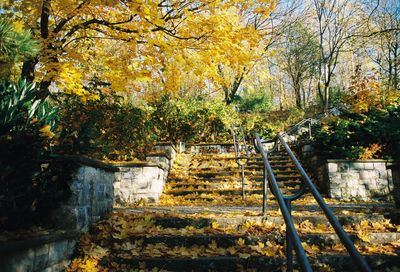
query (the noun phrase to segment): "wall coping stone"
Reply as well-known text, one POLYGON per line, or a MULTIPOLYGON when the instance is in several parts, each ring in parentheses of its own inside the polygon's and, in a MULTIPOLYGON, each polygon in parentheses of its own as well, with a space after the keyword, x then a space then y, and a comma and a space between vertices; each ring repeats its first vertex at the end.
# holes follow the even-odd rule
POLYGON ((376 162, 389 163, 392 161, 390 160, 377 159, 363 160, 355 160, 337 159, 327 159, 326 161, 329 163, 333 163, 337 162, 339 163, 352 162, 363 163, 367 163, 376 162))
POLYGON ((171 142, 158 142, 153 146, 171 146, 175 151, 176 153, 177 151, 177 149, 175 145, 171 142))
POLYGON ((62 156, 53 156, 51 157, 53 161, 61 161, 61 162, 65 161, 69 161, 85 166, 90 166, 96 168, 97 168, 110 172, 117 172, 120 170, 119 169, 111 164, 103 162, 102 161, 83 156, 75 155, 64 155, 62 156))
POLYGON ((150 152, 146 154, 146 157, 164 157, 170 160, 171 160, 171 157, 168 153, 164 152, 150 152))
POLYGON ((63 231, 59 230, 54 233, 31 237, 21 240, 16 240, 4 241, 0 242, 0 255, 4 255, 11 254, 18 251, 26 250, 26 249, 38 247, 42 245, 52 243, 61 240, 72 239, 76 240, 80 238, 83 232, 75 230, 71 231, 63 231))
POLYGON ((232 146, 235 144, 232 142, 217 142, 213 143, 200 143, 188 144, 188 147, 197 146, 232 146))
POLYGON ((157 167, 161 169, 165 170, 164 168, 161 164, 153 162, 141 161, 137 161, 133 162, 125 162, 113 163, 113 167, 114 166, 118 168, 117 172, 119 172, 120 171, 118 167, 130 167, 134 168, 145 167, 157 167))
POLYGON ((388 161, 386 167, 387 165, 387 168, 391 169, 396 168, 400 168, 400 161, 388 161))

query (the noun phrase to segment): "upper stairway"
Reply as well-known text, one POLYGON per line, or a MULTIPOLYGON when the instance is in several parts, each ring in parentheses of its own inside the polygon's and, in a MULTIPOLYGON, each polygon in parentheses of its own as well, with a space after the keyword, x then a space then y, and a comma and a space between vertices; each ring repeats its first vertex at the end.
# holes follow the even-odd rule
MULTIPOLYGON (((245 198, 242 197, 242 185, 241 168, 239 167, 234 153, 216 154, 207 153, 194 155, 187 154, 182 156, 177 162, 173 170, 169 175, 165 189, 164 194, 161 199, 161 204, 167 204, 193 205, 194 202, 197 205, 261 205, 263 194, 262 189, 264 165, 261 156, 254 155, 249 158, 244 169, 244 188, 245 198)), ((301 176, 297 171, 294 164, 286 154, 282 153, 277 153, 270 158, 278 183, 281 189, 286 195, 298 189, 301 182, 301 176)), ((268 198, 272 197, 268 191, 268 198)))

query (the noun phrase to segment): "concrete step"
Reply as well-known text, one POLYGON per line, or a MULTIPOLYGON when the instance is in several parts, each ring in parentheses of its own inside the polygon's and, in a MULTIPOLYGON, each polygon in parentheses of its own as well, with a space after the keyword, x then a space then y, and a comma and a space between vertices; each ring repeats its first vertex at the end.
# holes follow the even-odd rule
MULTIPOLYGON (((197 168, 189 168, 189 169, 188 173, 192 174, 201 173, 211 173, 223 171, 226 172, 231 172, 239 174, 241 174, 241 169, 238 167, 201 167, 197 168)), ((292 167, 282 166, 278 165, 273 168, 274 173, 291 174, 297 174, 298 170, 293 166, 292 167)), ((247 174, 262 173, 264 168, 264 166, 245 166, 245 175, 247 174)))
MULTIPOLYGON (((238 171, 228 171, 224 169, 220 169, 220 171, 190 171, 190 175, 201 177, 206 177, 225 176, 240 176, 242 172, 238 171)), ((250 171, 245 171, 245 176, 251 176, 253 175, 258 176, 262 175, 262 171, 258 171, 254 173, 250 171)))
MULTIPOLYGON (((230 171, 241 171, 240 167, 238 166, 213 167, 204 167, 198 166, 200 167, 189 167, 190 172, 191 171, 195 170, 200 171, 213 171, 218 170, 222 168, 225 170, 230 171)), ((248 170, 252 171, 256 170, 257 171, 261 171, 263 170, 263 166, 255 165, 249 166, 245 165, 245 170, 248 170)))
MULTIPOLYGON (((201 182, 197 183, 189 182, 168 182, 168 188, 172 188, 165 191, 166 192, 170 192, 174 190, 206 190, 210 191, 216 189, 234 189, 241 188, 242 184, 241 180, 233 182, 201 182)), ((262 181, 250 181, 245 178, 245 188, 252 189, 258 189, 262 188, 262 181)), ((301 182, 285 182, 280 184, 282 186, 291 186, 289 187, 298 186, 301 182)))
MULTIPOLYGON (((256 245, 259 243, 273 242, 276 244, 284 245, 285 241, 285 234, 282 232, 276 231, 260 235, 238 234, 205 234, 201 235, 197 234, 193 235, 157 235, 147 236, 139 235, 133 236, 123 239, 122 244, 124 241, 133 243, 138 240, 141 240, 143 244, 153 244, 162 243, 170 247, 180 246, 189 247, 196 245, 201 246, 207 246, 214 241, 218 247, 226 247, 235 246, 238 240, 242 239, 246 245, 256 245)), ((300 240, 310 245, 317 245, 321 248, 328 249, 333 246, 341 244, 339 237, 334 233, 315 233, 305 234, 299 233, 300 240)), ((371 244, 384 244, 397 242, 400 238, 400 233, 394 232, 371 232, 369 235, 369 241, 367 242, 360 239, 356 233, 349 233, 350 238, 354 244, 367 246, 371 244)))
MULTIPOLYGON (((241 182, 239 180, 236 184, 220 182, 222 183, 195 184, 191 183, 168 183, 168 188, 164 190, 164 193, 171 194, 178 193, 182 191, 187 191, 187 194, 192 193, 219 193, 220 191, 223 193, 227 190, 241 190, 242 186, 241 182)), ((279 182, 278 185, 281 189, 285 189, 285 188, 289 190, 294 189, 299 189, 301 182, 293 182, 289 181, 287 182, 279 182)), ((247 182, 244 186, 245 190, 256 193, 258 193, 253 190, 262 190, 262 182, 252 182, 254 183, 247 182)))
POLYGON ((284 258, 260 257, 250 257, 246 259, 235 256, 214 256, 210 257, 200 257, 196 258, 188 257, 179 257, 171 258, 161 257, 153 258, 149 257, 133 258, 128 258, 130 259, 110 257, 102 259, 101 264, 104 267, 112 267, 113 263, 116 263, 120 265, 124 265, 128 271, 136 269, 140 267, 147 269, 145 271, 150 271, 154 268, 161 269, 157 271, 192 271, 196 272, 213 271, 245 271, 248 269, 261 269, 258 271, 282 271, 277 269, 284 263, 284 258))
MULTIPOLYGON (((234 189, 214 189, 210 192, 210 189, 201 189, 181 190, 179 189, 166 191, 165 193, 168 194, 176 196, 183 196, 193 194, 206 194, 212 192, 214 194, 218 194, 222 196, 241 195, 242 193, 241 189, 237 189, 233 188, 234 189)), ((246 193, 249 194, 262 194, 262 189, 260 188, 256 189, 252 188, 253 189, 246 189, 246 193)))
MULTIPOLYGON (((197 215, 205 213, 209 214, 210 213, 223 216, 225 214, 239 214, 241 215, 249 213, 254 214, 261 215, 261 206, 257 207, 249 207, 244 205, 242 206, 211 205, 207 207, 197 206, 187 206, 183 205, 177 206, 162 206, 153 204, 149 206, 133 208, 119 208, 114 210, 118 211, 131 213, 142 213, 146 212, 167 214, 172 213, 177 213, 183 215, 188 215, 195 214, 197 215)), ((390 202, 358 202, 336 203, 328 203, 329 206, 335 214, 340 214, 347 215, 349 218, 352 213, 367 213, 373 216, 383 215, 388 216, 396 212, 394 204, 390 202)), ((316 204, 297 204, 295 201, 292 205, 293 212, 321 212, 320 207, 316 204)), ((267 212, 271 211, 272 212, 278 211, 278 206, 275 201, 268 200, 267 212)))
MULTIPOLYGON (((211 175, 197 175, 199 176, 194 176, 189 179, 190 178, 184 177, 176 177, 172 176, 168 177, 167 183, 168 182, 186 182, 189 180, 193 180, 201 182, 207 181, 212 182, 220 182, 229 181, 227 182, 236 181, 241 181, 241 178, 237 176, 229 175, 220 176, 216 175, 215 176, 211 175)), ((282 182, 291 181, 296 182, 301 181, 299 175, 295 176, 286 176, 276 175, 275 177, 278 182, 282 182)), ((246 179, 252 182, 254 181, 256 182, 260 182, 264 181, 262 175, 255 175, 253 176, 245 176, 245 180, 246 179)))
MULTIPOLYGON (((241 182, 241 178, 239 177, 234 176, 231 176, 227 177, 214 177, 210 178, 204 177, 192 177, 189 179, 185 177, 168 177, 167 183, 172 182, 181 183, 179 182, 185 183, 189 181, 187 180, 198 182, 202 182, 219 183, 227 181, 228 182, 241 182)), ((260 177, 254 177, 248 178, 250 177, 246 177, 244 178, 252 182, 262 182, 264 178, 260 177)))
MULTIPOLYGON (((265 222, 279 226, 284 225, 284 221, 282 216, 268 216, 266 219, 261 216, 247 216, 245 215, 239 216, 234 217, 196 218, 195 219, 189 218, 178 218, 176 217, 156 218, 154 223, 165 228, 184 228, 190 226, 197 228, 201 228, 210 226, 212 222, 217 222, 222 227, 233 226, 238 227, 248 221, 259 223, 265 222)), ((382 215, 355 214, 351 216, 339 215, 337 217, 340 223, 344 225, 358 224, 363 221, 367 220, 371 222, 380 222, 386 218, 382 215)), ((320 214, 301 216, 293 216, 293 223, 298 224, 307 221, 314 225, 330 225, 324 214, 320 213, 320 214)))
MULTIPOLYGON (((187 189, 189 188, 182 188, 176 187, 173 189, 166 190, 164 193, 169 195, 180 196, 184 196, 193 194, 197 195, 206 194, 210 194, 212 193, 214 197, 216 193, 220 195, 220 196, 224 196, 241 195, 242 193, 241 187, 231 188, 233 187, 225 188, 222 183, 221 186, 223 188, 203 188, 199 189, 193 188, 187 189)), ((293 182, 288 182, 290 183, 285 182, 278 185, 283 193, 289 193, 293 190, 301 189, 299 183, 293 182)), ((251 195, 262 194, 262 186, 257 187, 253 187, 245 186, 245 191, 247 195, 251 195)), ((189 197, 192 198, 192 196, 189 197)))
MULTIPOLYGON (((162 256, 158 257, 132 257, 128 258, 128 253, 125 258, 120 258, 112 256, 108 256, 101 259, 100 263, 104 268, 108 267, 115 268, 115 265, 121 265, 128 270, 141 268, 150 271, 154 268, 163 271, 248 271, 262 271, 281 272, 286 262, 284 257, 250 256, 243 257, 237 256, 222 256, 200 257, 191 257, 189 252, 187 257, 166 257, 162 256)), ((312 258, 311 261, 314 271, 327 271, 326 265, 330 266, 331 271, 358 271, 347 254, 332 254, 330 255, 324 255, 312 258)), ((397 267, 400 260, 399 256, 378 255, 374 254, 365 256, 367 261, 370 265, 373 271, 396 271, 389 269, 397 267)), ((295 267, 297 266, 295 260, 295 267)))

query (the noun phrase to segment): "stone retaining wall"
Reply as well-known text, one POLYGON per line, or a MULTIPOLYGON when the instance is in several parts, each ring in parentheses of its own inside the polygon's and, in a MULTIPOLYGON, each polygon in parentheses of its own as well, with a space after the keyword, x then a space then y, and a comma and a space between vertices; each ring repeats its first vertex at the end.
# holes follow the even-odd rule
POLYGON ((328 160, 326 165, 329 179, 329 193, 330 197, 344 200, 357 199, 363 200, 384 199, 390 199, 391 193, 393 190, 393 185, 391 173, 391 170, 386 169, 386 161, 380 160, 357 161, 337 160, 328 160))
POLYGON ((129 163, 116 165, 120 171, 115 173, 114 191, 115 201, 116 204, 131 204, 143 199, 149 202, 158 202, 166 181, 169 169, 168 165, 163 165, 151 162, 139 162, 135 163, 129 163))
POLYGON ((76 243, 79 238, 81 233, 76 231, 71 231, 69 232, 62 232, 41 236, 19 241, 10 241, 0 243, 0 271, 5 272, 19 272, 48 271, 53 272, 64 271, 66 267, 69 263, 75 251, 76 243))
POLYGON ((154 153, 150 153, 146 154, 146 161, 156 163, 160 165, 164 168, 169 170, 172 168, 173 162, 172 158, 169 154, 161 152, 152 152, 154 153))
POLYGON ((306 155, 303 149, 303 163, 305 163, 314 176, 314 180, 322 192, 335 199, 348 200, 362 200, 366 201, 373 200, 384 200, 393 201, 393 188, 392 171, 386 167, 388 161, 382 160, 330 160, 324 159, 317 155, 313 154, 308 151, 306 155))
POLYGON ((72 160, 80 165, 77 170, 70 185, 71 195, 68 200, 59 207, 52 215, 52 220, 56 226, 64 229, 81 230, 85 231, 89 229, 90 224, 99 220, 105 214, 111 211, 113 206, 114 190, 113 184, 115 179, 114 172, 118 171, 118 168, 112 166, 98 161, 82 157, 69 157, 64 159, 72 160))
POLYGON ((158 202, 161 195, 170 170, 176 157, 177 152, 174 146, 170 143, 157 143, 154 148, 155 151, 147 154, 146 157, 146 162, 136 162, 120 164, 114 164, 120 170, 115 175, 116 179, 114 185, 114 204, 133 204, 143 199, 148 202, 158 202))
POLYGON ((397 208, 400 208, 400 162, 398 161, 394 162, 389 162, 386 167, 392 171, 393 189, 393 194, 395 203, 397 208))
POLYGON ((193 144, 189 146, 190 148, 190 152, 191 154, 208 153, 215 153, 219 154, 223 153, 234 152, 234 144, 232 143, 207 143, 205 144, 193 144))
POLYGON ((170 163, 173 164, 174 161, 176 157, 177 151, 174 145, 171 143, 165 142, 167 143, 157 143, 154 147, 154 151, 157 153, 162 153, 167 155, 171 161, 170 163))
POLYGON ((68 156, 54 159, 62 163, 77 163, 77 168, 69 185, 71 193, 70 197, 55 210, 50 216, 50 220, 54 225, 55 229, 49 229, 47 235, 35 236, 24 239, 12 241, 0 241, 0 271, 4 272, 33 271, 64 271, 66 266, 69 264, 75 250, 76 244, 82 232, 87 231, 92 223, 98 220, 106 213, 110 212, 112 208, 114 195, 113 184, 115 177, 114 172, 119 169, 101 162, 83 157, 75 156, 68 156))
POLYGON ((115 200, 118 199, 122 201, 131 202, 145 198, 150 201, 158 201, 163 189, 172 161, 176 154, 175 148, 163 144, 156 153, 149 154, 147 162, 114 166, 83 157, 75 156, 62 157, 54 159, 61 162, 76 163, 77 167, 72 180, 69 185, 71 193, 70 197, 55 210, 50 217, 57 230, 48 230, 52 234, 33 237, 18 241, 0 241, 0 271, 10 272, 19 271, 63 271, 70 262, 75 250, 76 244, 82 232, 87 231, 92 223, 100 219, 105 214, 111 211, 115 200))

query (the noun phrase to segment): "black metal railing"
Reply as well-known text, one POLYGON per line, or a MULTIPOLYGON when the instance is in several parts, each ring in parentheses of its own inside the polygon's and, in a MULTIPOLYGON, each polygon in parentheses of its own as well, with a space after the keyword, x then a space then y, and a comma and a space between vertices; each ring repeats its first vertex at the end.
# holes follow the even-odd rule
MULTIPOLYGON (((354 262, 360 271, 367 272, 372 271, 368 264, 362 256, 357 250, 349 237, 330 208, 325 202, 314 184, 309 177, 284 139, 285 133, 279 133, 273 140, 263 140, 256 133, 255 146, 256 150, 261 153, 264 162, 263 177, 263 214, 265 215, 266 211, 267 189, 267 184, 277 201, 283 217, 286 227, 286 245, 287 271, 293 271, 293 248, 296 253, 298 263, 302 271, 312 271, 312 268, 300 240, 300 238, 294 226, 291 211, 291 202, 302 196, 306 188, 308 188, 329 221, 354 262), (299 189, 294 193, 290 195, 284 195, 279 187, 271 166, 269 159, 270 154, 276 150, 281 145, 295 165, 302 177, 302 182, 299 189), (265 143, 274 143, 274 147, 267 151, 263 148, 265 143)), ((288 132, 292 133, 301 126, 307 124, 311 124, 312 119, 307 119, 295 125, 296 129, 291 128, 288 132)), ((308 126, 311 129, 311 125, 308 126)))
POLYGON ((250 156, 249 150, 244 133, 243 128, 241 125, 240 126, 232 127, 232 134, 234 142, 235 155, 238 166, 241 171, 241 183, 242 195, 242 199, 245 199, 245 166, 247 165, 249 158, 249 154, 250 156))

